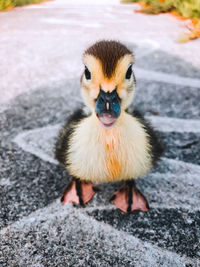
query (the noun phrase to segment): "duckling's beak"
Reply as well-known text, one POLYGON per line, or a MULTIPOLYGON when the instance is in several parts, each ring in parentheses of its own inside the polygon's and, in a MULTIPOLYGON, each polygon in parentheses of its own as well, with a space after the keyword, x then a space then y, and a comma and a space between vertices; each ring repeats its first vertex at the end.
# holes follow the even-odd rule
POLYGON ((120 115, 121 111, 121 101, 117 93, 116 89, 111 92, 112 93, 107 92, 107 93, 100 89, 100 92, 96 100, 95 101, 95 111, 98 118, 102 127, 108 129, 112 128, 115 124, 117 120, 117 119, 120 115))

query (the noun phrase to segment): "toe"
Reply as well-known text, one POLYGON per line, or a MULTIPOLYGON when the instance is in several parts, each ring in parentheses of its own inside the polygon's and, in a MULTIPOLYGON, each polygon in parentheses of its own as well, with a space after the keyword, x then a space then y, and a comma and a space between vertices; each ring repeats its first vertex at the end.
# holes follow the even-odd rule
POLYGON ((131 186, 127 185, 122 186, 121 188, 112 195, 110 199, 116 207, 125 213, 129 213, 133 211, 141 211, 146 212, 149 210, 149 206, 147 200, 135 186, 133 183, 131 186))
POLYGON ((72 181, 66 189, 64 193, 62 198, 61 199, 62 204, 66 204, 71 203, 79 204, 80 202, 79 203, 79 198, 77 194, 76 188, 75 181, 72 181))
POLYGON ((93 197, 95 195, 96 191, 95 192, 93 184, 89 183, 82 183, 81 188, 81 197, 83 201, 84 204, 88 203, 93 197))

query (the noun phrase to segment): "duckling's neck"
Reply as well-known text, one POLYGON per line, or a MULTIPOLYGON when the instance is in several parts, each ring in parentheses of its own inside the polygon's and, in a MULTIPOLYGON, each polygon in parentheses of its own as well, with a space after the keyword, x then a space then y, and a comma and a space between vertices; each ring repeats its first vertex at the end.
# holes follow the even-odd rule
POLYGON ((120 142, 121 131, 123 127, 123 123, 125 114, 125 111, 122 111, 120 115, 117 120, 116 124, 111 128, 110 129, 106 129, 103 127, 102 126, 98 118, 95 113, 92 114, 95 125, 97 127, 98 131, 97 130, 98 135, 98 139, 99 141, 105 148, 106 153, 112 156, 114 149, 120 142))

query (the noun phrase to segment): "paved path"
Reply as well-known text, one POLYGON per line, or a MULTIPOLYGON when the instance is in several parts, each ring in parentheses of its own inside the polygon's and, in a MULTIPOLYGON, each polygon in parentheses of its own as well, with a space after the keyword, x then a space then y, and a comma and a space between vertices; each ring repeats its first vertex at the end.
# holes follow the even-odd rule
POLYGON ((200 266, 200 213, 199 209, 200 197, 200 65, 199 40, 185 44, 178 44, 174 41, 184 29, 182 24, 169 15, 149 16, 133 13, 133 5, 121 5, 116 1, 96 1, 90 5, 83 5, 82 1, 63 1, 57 1, 15 9, 5 13, 0 13, 0 129, 0 201, 1 205, 0 216, 1 235, 0 266, 148 266, 200 266), (135 71, 137 82, 137 90, 134 103, 154 125, 161 136, 165 145, 165 152, 157 168, 138 180, 138 186, 148 199, 151 207, 150 213, 136 212, 128 216, 123 214, 108 202, 109 195, 115 190, 117 184, 104 184, 100 186, 101 190, 85 209, 72 206, 62 206, 58 200, 69 180, 68 174, 56 162, 53 154, 55 139, 61 125, 76 107, 82 105, 79 93, 79 82, 82 69, 81 54, 88 45, 99 39, 120 39, 133 50, 136 58, 135 71))

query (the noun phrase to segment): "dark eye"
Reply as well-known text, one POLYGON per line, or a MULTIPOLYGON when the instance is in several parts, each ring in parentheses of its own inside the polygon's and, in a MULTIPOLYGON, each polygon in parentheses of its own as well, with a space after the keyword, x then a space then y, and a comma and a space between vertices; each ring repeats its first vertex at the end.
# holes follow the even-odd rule
POLYGON ((91 74, 87 67, 85 65, 85 76, 87 80, 90 80, 91 78, 91 74))
POLYGON ((131 79, 130 78, 132 74, 132 65, 130 65, 126 73, 126 74, 125 78, 127 79, 131 79))

